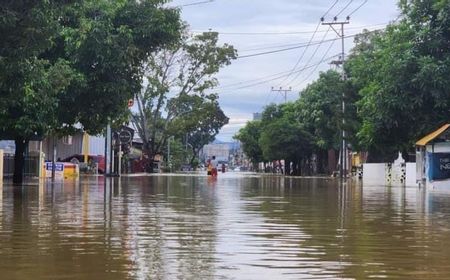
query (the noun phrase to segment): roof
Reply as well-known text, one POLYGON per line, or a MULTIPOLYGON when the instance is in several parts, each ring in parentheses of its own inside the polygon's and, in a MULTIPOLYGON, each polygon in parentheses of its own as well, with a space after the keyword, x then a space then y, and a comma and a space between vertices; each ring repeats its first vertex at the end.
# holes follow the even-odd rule
POLYGON ((450 124, 445 124, 445 125, 441 127, 437 130, 429 134, 418 141, 416 143, 417 146, 424 146, 426 145, 433 140, 438 137, 446 131, 450 126, 450 124))

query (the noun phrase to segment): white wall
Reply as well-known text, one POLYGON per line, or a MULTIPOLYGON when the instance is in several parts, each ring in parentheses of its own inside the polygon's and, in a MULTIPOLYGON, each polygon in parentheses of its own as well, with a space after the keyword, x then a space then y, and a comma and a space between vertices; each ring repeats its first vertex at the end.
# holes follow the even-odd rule
POLYGON ((105 152, 105 137, 101 136, 89 136, 89 154, 94 155, 103 155, 105 152))
POLYGON ((406 163, 406 186, 418 186, 417 181, 416 174, 417 176, 416 167, 416 163, 406 163))
POLYGON ((386 183, 386 164, 384 163, 367 163, 363 164, 363 184, 366 185, 385 185, 386 183))

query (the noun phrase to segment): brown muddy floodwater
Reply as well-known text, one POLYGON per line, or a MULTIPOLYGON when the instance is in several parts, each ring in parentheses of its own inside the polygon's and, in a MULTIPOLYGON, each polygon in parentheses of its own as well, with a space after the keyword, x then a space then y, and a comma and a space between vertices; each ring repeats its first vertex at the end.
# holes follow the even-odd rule
POLYGON ((22 187, 13 187, 7 183, 3 184, 0 200, 0 279, 262 279, 364 279, 375 278, 398 279, 450 279, 450 192, 398 187, 363 187, 356 183, 343 186, 331 179, 305 179, 262 176, 239 173, 227 173, 214 180, 201 175, 130 177, 105 181, 103 177, 93 177, 56 184, 32 182, 22 187))

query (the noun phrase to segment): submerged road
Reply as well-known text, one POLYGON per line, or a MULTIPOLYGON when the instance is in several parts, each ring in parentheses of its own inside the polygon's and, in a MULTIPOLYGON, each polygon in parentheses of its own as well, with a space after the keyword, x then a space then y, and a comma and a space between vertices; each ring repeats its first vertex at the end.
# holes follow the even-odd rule
POLYGON ((361 279, 376 278, 399 279, 450 279, 450 192, 400 187, 364 187, 355 182, 341 187, 338 180, 319 178, 300 179, 242 173, 224 173, 216 179, 199 174, 177 175, 160 175, 106 179, 102 177, 86 177, 76 181, 67 180, 62 183, 32 182, 16 188, 4 182, 0 194, 0 279, 264 279, 361 279))

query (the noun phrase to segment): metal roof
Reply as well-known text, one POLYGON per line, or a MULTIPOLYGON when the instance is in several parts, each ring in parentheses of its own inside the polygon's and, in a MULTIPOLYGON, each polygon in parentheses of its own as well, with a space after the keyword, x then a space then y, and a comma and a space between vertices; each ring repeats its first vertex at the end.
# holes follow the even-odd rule
POLYGON ((445 125, 441 127, 437 130, 429 134, 418 141, 416 143, 417 146, 425 146, 430 142, 441 135, 443 133, 450 127, 450 124, 445 124, 445 125))

